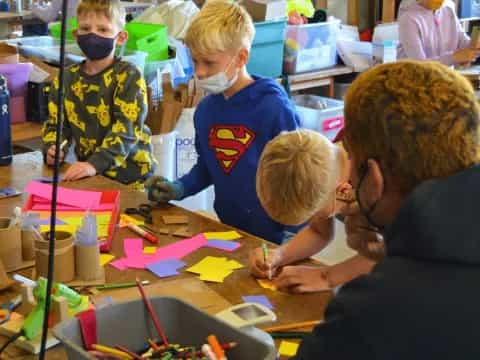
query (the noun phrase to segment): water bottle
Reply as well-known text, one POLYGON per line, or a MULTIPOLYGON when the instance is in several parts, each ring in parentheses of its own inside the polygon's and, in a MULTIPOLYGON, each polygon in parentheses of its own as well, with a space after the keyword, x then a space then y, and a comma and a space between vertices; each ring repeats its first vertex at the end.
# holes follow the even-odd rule
POLYGON ((9 102, 10 98, 6 78, 0 74, 0 166, 10 165, 12 161, 12 150, 11 135, 9 102))
POLYGON ((8 1, 4 0, 2 1, 0 1, 0 12, 9 12, 10 8, 8 1))

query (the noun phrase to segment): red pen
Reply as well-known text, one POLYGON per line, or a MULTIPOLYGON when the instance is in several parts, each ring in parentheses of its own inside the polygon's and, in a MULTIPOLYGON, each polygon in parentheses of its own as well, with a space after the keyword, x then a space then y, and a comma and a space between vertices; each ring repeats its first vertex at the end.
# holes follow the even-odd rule
POLYGON ((156 244, 158 243, 158 239, 153 235, 145 231, 136 225, 134 224, 130 223, 126 225, 130 230, 136 233, 144 238, 150 242, 154 244, 156 244))

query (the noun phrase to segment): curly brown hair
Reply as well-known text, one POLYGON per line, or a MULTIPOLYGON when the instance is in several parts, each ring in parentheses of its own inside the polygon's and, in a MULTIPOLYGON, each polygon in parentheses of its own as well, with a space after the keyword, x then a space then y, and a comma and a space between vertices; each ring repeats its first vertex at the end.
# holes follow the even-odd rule
POLYGON ((428 179, 444 177, 473 165, 479 162, 479 106, 471 84, 460 74, 439 63, 407 60, 378 66, 360 75, 348 90, 345 100, 345 140, 349 150, 353 153, 358 164, 362 164, 369 158, 377 159, 384 170, 394 179, 399 191, 407 193, 420 183, 428 179))

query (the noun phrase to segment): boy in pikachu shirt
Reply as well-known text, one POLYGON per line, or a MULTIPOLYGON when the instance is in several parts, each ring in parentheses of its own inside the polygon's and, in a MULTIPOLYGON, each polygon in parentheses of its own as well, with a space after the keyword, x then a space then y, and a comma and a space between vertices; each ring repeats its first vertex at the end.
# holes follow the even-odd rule
MULTIPOLYGON (((131 64, 114 57, 114 45, 124 43, 128 37, 123 30, 124 14, 118 0, 100 1, 82 0, 77 10, 78 21, 77 42, 87 58, 85 62, 70 67, 65 74, 65 84, 64 105, 65 117, 62 135, 62 140, 75 141, 75 151, 78 161, 70 166, 64 175, 64 180, 74 180, 98 174, 103 175, 125 184, 139 185, 153 173, 155 161, 152 156, 151 134, 144 122, 148 110, 146 85, 139 70, 131 64)), ((57 78, 53 84, 49 107, 50 118, 44 123, 43 134, 44 150, 47 164, 52 165, 55 154, 55 143, 58 108, 57 101, 59 84, 57 78)), ((61 150, 60 159, 64 160, 64 151, 61 150)))

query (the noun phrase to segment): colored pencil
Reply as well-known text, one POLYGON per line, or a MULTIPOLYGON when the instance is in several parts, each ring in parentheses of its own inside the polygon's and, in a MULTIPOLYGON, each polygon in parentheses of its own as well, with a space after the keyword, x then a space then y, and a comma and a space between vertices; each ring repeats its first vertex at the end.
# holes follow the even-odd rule
POLYGON ((165 345, 169 345, 166 337, 161 326, 157 316, 153 309, 151 303, 147 297, 145 293, 144 289, 139 279, 138 278, 136 279, 137 285, 137 286, 140 292, 145 305, 151 317, 158 334, 165 345))

